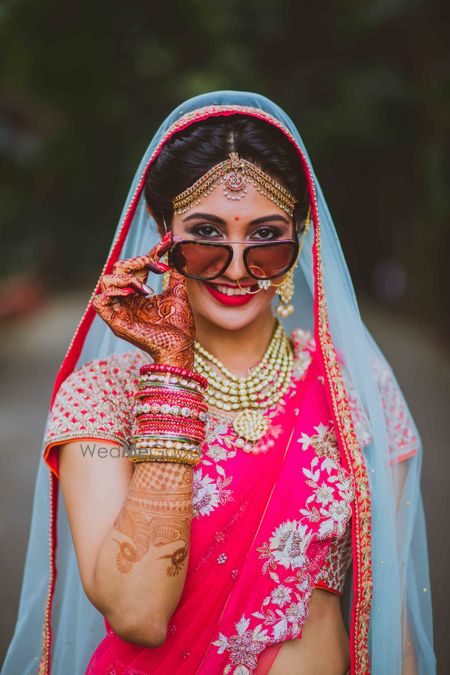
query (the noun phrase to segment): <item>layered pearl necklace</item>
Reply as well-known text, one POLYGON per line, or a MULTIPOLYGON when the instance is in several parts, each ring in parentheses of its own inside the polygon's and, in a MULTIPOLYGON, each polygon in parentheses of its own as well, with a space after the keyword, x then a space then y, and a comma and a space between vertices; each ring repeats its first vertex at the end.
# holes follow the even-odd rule
POLYGON ((263 436, 267 429, 269 421, 262 413, 281 399, 289 388, 293 370, 293 353, 288 337, 282 325, 279 323, 261 361, 244 377, 239 377, 230 372, 223 364, 196 341, 195 346, 195 370, 208 379, 208 388, 205 393, 208 404, 222 411, 233 414, 232 427, 243 442, 237 445, 251 452, 248 441, 256 442, 263 436))

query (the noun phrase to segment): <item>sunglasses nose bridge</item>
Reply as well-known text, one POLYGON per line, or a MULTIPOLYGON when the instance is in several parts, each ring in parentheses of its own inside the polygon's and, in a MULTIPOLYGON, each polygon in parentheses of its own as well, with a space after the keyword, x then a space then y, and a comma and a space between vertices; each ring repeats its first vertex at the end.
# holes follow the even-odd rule
POLYGON ((230 262, 225 271, 226 276, 234 280, 239 280, 248 275, 247 271, 245 267, 243 257, 245 246, 245 242, 229 242, 233 252, 230 262))

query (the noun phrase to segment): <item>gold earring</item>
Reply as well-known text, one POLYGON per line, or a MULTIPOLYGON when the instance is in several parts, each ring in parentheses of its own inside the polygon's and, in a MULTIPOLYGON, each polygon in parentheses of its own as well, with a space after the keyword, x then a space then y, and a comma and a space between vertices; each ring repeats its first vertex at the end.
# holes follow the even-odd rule
POLYGON ((294 293, 294 283, 293 279, 294 271, 293 267, 286 275, 282 283, 277 286, 276 292, 280 299, 280 301, 275 310, 278 315, 283 318, 287 318, 294 313, 294 307, 291 303, 294 293))
MULTIPOLYGON (((286 275, 282 283, 276 286, 276 292, 280 299, 280 301, 275 310, 278 315, 283 318, 287 318, 293 314, 295 308, 291 303, 294 293, 294 280, 293 280, 296 263, 286 275)), ((297 261, 303 246, 310 227, 311 219, 311 210, 310 207, 308 209, 302 236, 299 246, 299 250, 297 256, 297 261)))

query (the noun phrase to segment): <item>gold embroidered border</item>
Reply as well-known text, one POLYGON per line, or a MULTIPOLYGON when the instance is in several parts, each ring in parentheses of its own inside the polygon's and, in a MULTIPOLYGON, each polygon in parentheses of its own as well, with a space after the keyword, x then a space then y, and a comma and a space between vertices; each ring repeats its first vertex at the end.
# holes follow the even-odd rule
POLYGON ((370 673, 370 663, 368 646, 369 622, 372 599, 371 523, 371 503, 368 476, 361 450, 355 431, 350 408, 339 363, 329 330, 328 316, 323 281, 323 274, 320 253, 320 227, 316 226, 316 259, 318 322, 320 345, 322 351, 324 364, 335 417, 338 426, 338 430, 348 465, 355 481, 355 534, 356 550, 353 555, 356 579, 356 596, 353 601, 354 661, 352 672, 361 675, 370 673))
POLYGON ((54 572, 54 562, 55 558, 54 541, 54 531, 56 527, 57 492, 58 488, 56 476, 50 470, 49 475, 49 583, 44 613, 44 617, 42 633, 41 656, 37 670, 38 675, 49 675, 51 666, 51 618, 52 600, 55 579, 54 572))

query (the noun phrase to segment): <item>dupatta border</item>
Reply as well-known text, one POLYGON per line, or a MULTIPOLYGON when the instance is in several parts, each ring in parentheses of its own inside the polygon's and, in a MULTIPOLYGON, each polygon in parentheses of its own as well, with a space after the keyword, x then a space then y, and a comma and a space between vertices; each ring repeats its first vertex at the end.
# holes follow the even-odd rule
MULTIPOLYGON (((351 673, 360 675, 370 673, 368 644, 369 624, 372 594, 371 543, 371 515, 369 482, 363 456, 355 431, 340 367, 330 333, 324 287, 322 265, 320 254, 320 226, 318 208, 313 176, 305 156, 293 135, 277 118, 257 107, 238 105, 211 105, 198 108, 185 114, 180 111, 181 117, 171 124, 152 153, 143 170, 101 273, 72 339, 57 375, 51 398, 50 410, 61 384, 75 368, 86 336, 96 314, 92 302, 99 289, 102 276, 111 270, 118 258, 129 230, 144 184, 148 170, 169 138, 192 124, 214 116, 226 116, 236 114, 245 114, 266 121, 280 130, 294 145, 299 155, 307 179, 311 202, 315 234, 313 248, 313 258, 315 270, 315 292, 314 311, 316 320, 315 332, 326 377, 328 397, 330 401, 343 460, 353 477, 355 485, 355 497, 353 509, 353 541, 354 591, 350 637, 351 647, 351 673)), ((51 615, 57 572, 55 560, 57 536, 58 477, 50 470, 50 573, 48 594, 44 614, 41 657, 38 668, 38 675, 50 675, 52 638, 51 615)))
POLYGON ((318 324, 317 329, 318 342, 328 386, 327 391, 331 405, 340 447, 344 454, 344 461, 354 480, 355 498, 353 506, 352 533, 354 574, 353 579, 353 588, 354 594, 352 606, 351 636, 351 674, 364 675, 370 673, 370 661, 368 644, 369 634, 369 625, 372 597, 371 504, 370 489, 367 471, 359 442, 357 438, 341 370, 329 330, 328 317, 324 291, 322 269, 320 254, 320 231, 317 227, 314 248, 314 259, 316 266, 316 300, 318 324))

